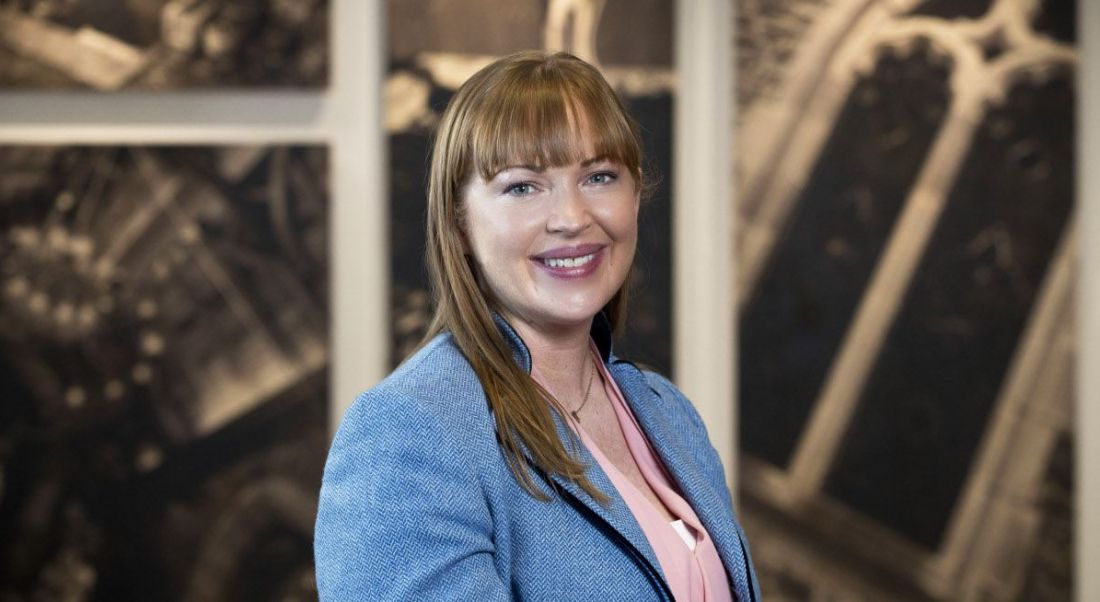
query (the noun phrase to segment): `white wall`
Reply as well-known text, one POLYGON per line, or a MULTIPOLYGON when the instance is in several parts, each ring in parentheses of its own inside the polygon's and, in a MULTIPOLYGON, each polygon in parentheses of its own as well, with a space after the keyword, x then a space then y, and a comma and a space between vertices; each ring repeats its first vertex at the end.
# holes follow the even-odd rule
POLYGON ((1100 600, 1100 3, 1093 0, 1078 0, 1078 39, 1081 45, 1078 106, 1078 204, 1080 229, 1080 284, 1078 302, 1079 336, 1076 487, 1077 491, 1076 600, 1083 602, 1100 600))
POLYGON ((726 468, 728 485, 735 490, 737 413, 730 400, 735 399, 735 332, 733 282, 733 86, 734 47, 732 2, 677 2, 674 42, 675 69, 678 79, 674 119, 673 186, 673 284, 674 380, 697 407, 726 468))

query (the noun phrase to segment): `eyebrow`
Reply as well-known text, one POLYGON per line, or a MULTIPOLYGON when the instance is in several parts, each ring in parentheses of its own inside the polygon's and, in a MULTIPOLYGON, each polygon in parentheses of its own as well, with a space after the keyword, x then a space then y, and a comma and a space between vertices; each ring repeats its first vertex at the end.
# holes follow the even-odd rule
POLYGON ((593 164, 603 161, 609 160, 609 157, 606 155, 601 155, 599 156, 593 157, 585 160, 581 162, 581 167, 587 167, 593 164))
MULTIPOLYGON (((513 165, 507 165, 500 169, 493 177, 494 178, 505 171, 513 169, 523 169, 536 172, 537 173, 542 173, 546 170, 545 166, 532 165, 528 164, 515 164, 513 165)), ((593 164, 608 160, 611 158, 607 155, 600 155, 586 159, 580 162, 580 167, 587 167, 593 164)))

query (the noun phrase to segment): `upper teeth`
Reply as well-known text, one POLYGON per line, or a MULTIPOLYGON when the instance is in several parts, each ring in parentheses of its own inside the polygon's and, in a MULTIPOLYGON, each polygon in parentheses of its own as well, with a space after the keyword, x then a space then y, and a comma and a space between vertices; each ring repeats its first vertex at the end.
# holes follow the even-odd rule
POLYGON ((594 258, 595 253, 573 258, 566 258, 544 259, 544 263, 550 267, 561 268, 570 268, 583 266, 594 258))

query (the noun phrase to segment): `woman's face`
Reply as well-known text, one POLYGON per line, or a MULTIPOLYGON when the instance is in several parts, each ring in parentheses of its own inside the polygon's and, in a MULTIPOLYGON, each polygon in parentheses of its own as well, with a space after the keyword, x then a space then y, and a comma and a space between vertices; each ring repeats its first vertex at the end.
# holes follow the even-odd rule
POLYGON ((466 247, 478 266, 488 292, 508 321, 518 320, 541 330, 583 325, 599 312, 622 285, 632 264, 637 238, 638 191, 630 172, 622 165, 594 155, 591 143, 584 141, 585 159, 569 165, 543 168, 527 165, 511 165, 487 181, 475 173, 462 191, 466 247))

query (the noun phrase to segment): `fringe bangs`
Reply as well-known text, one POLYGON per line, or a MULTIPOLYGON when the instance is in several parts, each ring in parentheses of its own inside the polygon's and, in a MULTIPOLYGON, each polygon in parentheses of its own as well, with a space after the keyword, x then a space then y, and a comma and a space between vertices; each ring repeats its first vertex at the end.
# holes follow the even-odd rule
POLYGON ((575 79, 557 78, 528 79, 499 82, 503 93, 490 94, 485 102, 479 103, 471 121, 479 126, 472 129, 466 156, 472 171, 487 181, 508 166, 523 165, 541 168, 562 166, 595 157, 602 157, 621 163, 633 174, 640 186, 640 150, 633 124, 624 119, 625 114, 620 107, 609 106, 607 97, 598 90, 587 89, 575 79), (591 143, 591 150, 584 147, 591 143))

